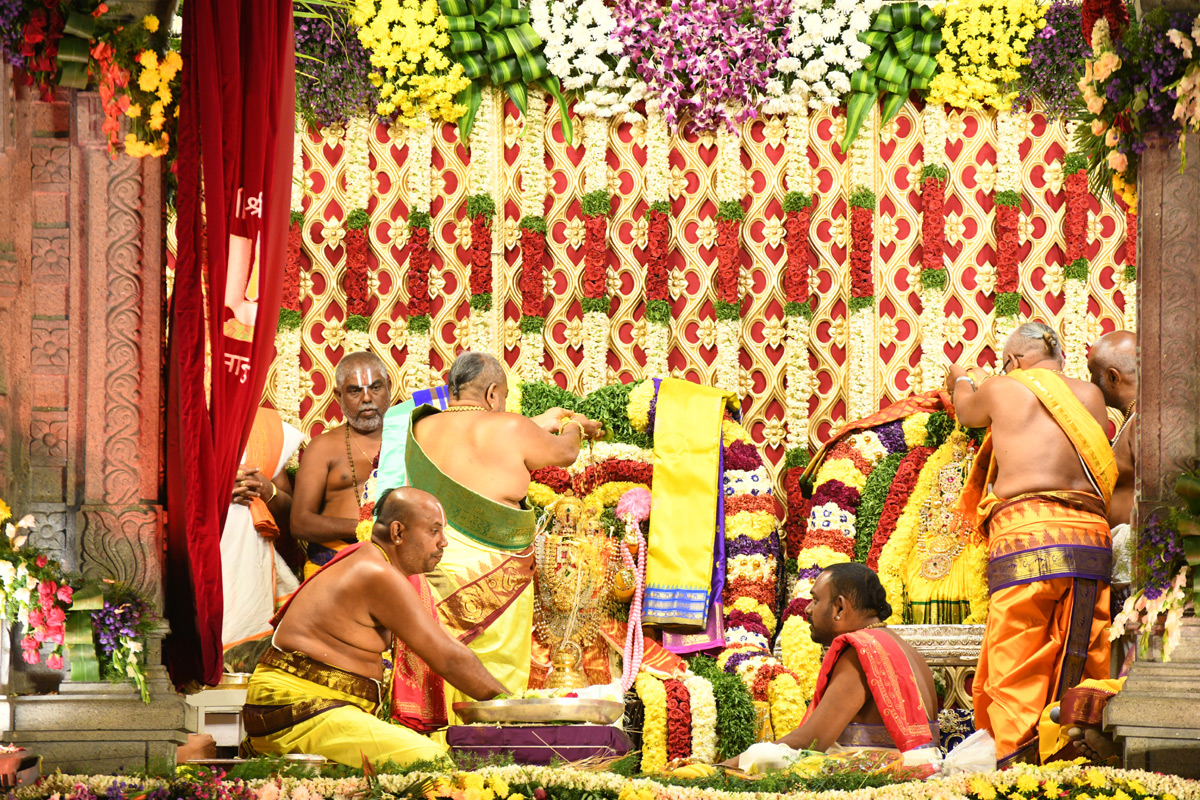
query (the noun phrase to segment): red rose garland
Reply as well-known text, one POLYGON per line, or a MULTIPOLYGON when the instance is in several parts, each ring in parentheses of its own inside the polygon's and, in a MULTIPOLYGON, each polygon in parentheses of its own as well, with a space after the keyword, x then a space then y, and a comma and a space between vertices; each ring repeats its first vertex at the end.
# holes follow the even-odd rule
MULTIPOLYGON (((736 577, 727 580, 724 596, 735 600, 742 597, 749 597, 770 608, 774 608, 776 597, 775 587, 770 584, 746 577, 736 577)), ((760 622, 762 616, 754 615, 760 622)))
POLYGON ((469 282, 470 294, 475 295, 484 294, 492 292, 492 278, 491 259, 492 237, 491 223, 489 217, 483 214, 477 214, 472 218, 471 227, 471 246, 469 252, 469 260, 471 267, 469 282))
POLYGON ((904 510, 915 487, 925 463, 933 452, 933 448, 918 446, 911 451, 901 460, 891 486, 868 553, 866 564, 873 570, 878 570, 878 562, 882 549, 895 531, 899 517, 904 510))
POLYGON ((946 179, 931 176, 924 180, 922 191, 922 220, 921 224, 922 246, 922 269, 927 271, 932 270, 940 270, 944 268, 944 242, 945 212, 944 208, 946 179))
POLYGON ((691 720, 690 695, 681 680, 666 680, 664 684, 667 700, 667 755, 668 761, 687 758, 691 755, 691 720))
POLYGON ((302 234, 300 222, 294 222, 289 229, 282 292, 281 309, 300 312, 299 295, 299 278, 302 267, 302 234))
POLYGON ((541 317, 544 297, 544 279, 545 233, 526 226, 521 232, 522 271, 519 281, 522 301, 521 312, 523 316, 541 317))
POLYGON ((668 215, 659 209, 651 209, 648 213, 647 253, 646 294, 647 301, 661 300, 665 302, 668 298, 668 281, 669 277, 668 256, 670 229, 668 215))
POLYGON ((736 306, 739 301, 740 239, 741 221, 737 219, 717 218, 717 298, 721 302, 736 306))
POLYGON ((996 293, 1015 293, 1019 290, 1018 255, 1018 225, 1020 210, 1018 205, 998 204, 996 208, 997 234, 996 279, 996 293))
POLYGON ((851 297, 856 298, 871 298, 874 294, 872 271, 873 225, 873 209, 856 205, 851 208, 851 250, 850 254, 851 270, 851 297))
POLYGON ((1137 238, 1138 226, 1136 210, 1131 208, 1126 210, 1126 277, 1129 281, 1136 277, 1137 255, 1137 238))
POLYGON ((585 245, 583 283, 584 297, 594 299, 605 298, 607 291, 607 233, 608 217, 600 215, 584 217, 585 232, 585 245))
POLYGON ((530 476, 530 480, 547 486, 556 492, 561 493, 572 487, 572 478, 565 468, 554 466, 549 466, 533 471, 530 476))
POLYGON ((589 494, 601 485, 613 482, 624 482, 639 483, 652 486, 653 468, 651 464, 627 459, 611 459, 588 467, 581 473, 573 478, 572 487, 578 496, 584 496, 589 494))
POLYGON ((1066 263, 1070 264, 1085 257, 1086 232, 1088 199, 1088 183, 1086 170, 1080 170, 1067 176, 1065 181, 1066 201, 1064 229, 1066 248, 1066 263))
POLYGON ((409 318, 427 315, 431 312, 428 277, 431 260, 429 247, 430 235, 428 227, 412 227, 410 233, 407 278, 407 287, 409 296, 408 313, 409 318))
POLYGON ((1102 17, 1108 21, 1111 38, 1115 40, 1119 39, 1128 26, 1130 21, 1128 13, 1123 0, 1084 0, 1081 7, 1081 26, 1083 35, 1090 47, 1092 43, 1092 34, 1095 23, 1102 17))
POLYGON ((725 513, 728 517, 741 512, 775 512, 775 501, 771 495, 745 495, 735 495, 725 499, 725 513))
POLYGON ((360 229, 351 229, 346 231, 344 242, 346 250, 346 260, 342 283, 346 298, 348 315, 368 316, 368 303, 367 280, 369 246, 364 231, 360 229))
POLYGON ((810 261, 811 251, 809 240, 812 211, 817 201, 814 195, 811 205, 800 209, 787 211, 784 224, 785 232, 786 258, 784 280, 785 303, 809 303, 810 261))

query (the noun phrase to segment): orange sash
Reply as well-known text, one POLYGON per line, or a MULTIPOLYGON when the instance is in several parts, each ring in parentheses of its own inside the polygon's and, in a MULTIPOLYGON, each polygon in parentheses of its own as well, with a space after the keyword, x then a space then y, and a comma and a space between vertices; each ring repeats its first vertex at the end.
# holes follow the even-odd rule
MULTIPOLYGON (((415 731, 426 733, 447 725, 444 679, 436 673, 398 637, 394 637, 393 656, 392 699, 391 713, 393 720, 415 731)), ((408 578, 420 597, 423 606, 439 624, 435 600, 429 584, 424 575, 415 575, 408 578)))
MULTIPOLYGON (((267 408, 261 407, 257 409, 245 451, 243 465, 247 467, 256 467, 270 481, 273 477, 279 462, 284 442, 284 433, 282 421, 277 411, 267 408)), ((254 498, 249 506, 254 526, 262 537, 272 541, 279 536, 279 528, 263 498, 254 498)))
POLYGON ((813 700, 805 716, 806 720, 821 701, 836 662, 847 646, 854 647, 867 679, 868 686, 888 732, 896 746, 902 752, 931 744, 933 740, 930 724, 926 714, 919 686, 905 652, 890 634, 883 630, 875 629, 842 634, 834 639, 825 656, 816 682, 813 700))

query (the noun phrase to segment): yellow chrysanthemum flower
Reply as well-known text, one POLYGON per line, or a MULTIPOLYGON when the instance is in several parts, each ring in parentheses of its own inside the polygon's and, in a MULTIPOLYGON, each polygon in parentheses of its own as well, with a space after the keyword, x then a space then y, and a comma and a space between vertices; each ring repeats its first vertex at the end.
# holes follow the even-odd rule
POLYGON ((2 499, 0 499, 0 522, 1 522, 11 517, 12 512, 10 506, 2 499))
POLYGON ((145 30, 151 33, 154 33, 158 31, 160 26, 160 21, 155 15, 151 14, 145 16, 142 21, 142 24, 145 30))

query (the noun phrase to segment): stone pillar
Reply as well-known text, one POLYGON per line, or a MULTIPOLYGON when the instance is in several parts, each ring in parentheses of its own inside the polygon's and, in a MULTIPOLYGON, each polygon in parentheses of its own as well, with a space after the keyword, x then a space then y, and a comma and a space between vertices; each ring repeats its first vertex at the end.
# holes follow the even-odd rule
MULTIPOLYGON (((1136 451, 1137 477, 1137 518, 1144 521, 1151 509, 1173 499, 1173 481, 1185 464, 1200 455, 1200 196, 1200 163, 1193 157, 1181 174, 1179 150, 1174 148, 1148 148, 1140 165, 1139 234, 1139 317, 1138 338, 1140 362, 1136 451)), ((1168 665, 1154 657, 1134 664, 1123 692, 1109 703, 1105 721, 1123 747, 1126 766, 1200 778, 1200 704, 1193 701, 1200 687, 1200 620, 1186 619, 1181 644, 1168 665)), ((1200 141, 1192 135, 1187 142, 1189 153, 1195 153, 1200 141)))
MULTIPOLYGON (((164 184, 161 159, 111 158, 102 129, 103 115, 98 95, 64 90, 50 104, 13 93, 11 75, 6 66, 0 67, 0 256, 0 492, 18 514, 33 513, 39 523, 31 542, 89 578, 112 578, 138 588, 162 607, 163 510, 162 509, 164 184)), ((96 743, 80 745, 80 728, 69 719, 122 688, 105 684, 74 684, 52 703, 46 697, 6 698, 0 703, 0 738, 29 743, 56 765, 71 766, 73 752, 95 757, 96 743)), ((149 662, 155 702, 112 722, 112 729, 89 728, 92 740, 130 743, 109 761, 86 761, 93 768, 138 767, 152 757, 173 757, 174 743, 183 741, 184 704, 169 685, 160 657, 149 662)), ((148 650, 160 655, 157 639, 148 650)))

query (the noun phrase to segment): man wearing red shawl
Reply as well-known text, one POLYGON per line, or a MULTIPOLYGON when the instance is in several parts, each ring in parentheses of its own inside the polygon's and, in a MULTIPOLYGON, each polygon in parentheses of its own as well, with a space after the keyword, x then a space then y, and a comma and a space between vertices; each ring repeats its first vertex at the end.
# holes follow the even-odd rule
MULTIPOLYGON (((893 613, 876 573, 860 563, 840 563, 825 569, 816 579, 807 611, 813 640, 828 647, 816 683, 813 700, 801 725, 778 742, 794 749, 827 750, 834 746, 894 748, 903 752, 938 744, 937 701, 933 675, 920 653, 881 622, 893 613)), ((738 758, 725 763, 736 768, 738 758)))

